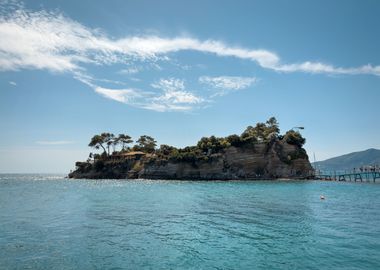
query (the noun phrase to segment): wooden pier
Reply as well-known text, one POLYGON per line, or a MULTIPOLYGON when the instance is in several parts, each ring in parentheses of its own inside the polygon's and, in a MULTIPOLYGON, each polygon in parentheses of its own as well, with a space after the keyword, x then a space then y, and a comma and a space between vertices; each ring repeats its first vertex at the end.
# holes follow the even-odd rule
POLYGON ((364 182, 362 181, 368 182, 372 182, 370 181, 376 182, 376 180, 380 180, 380 171, 369 171, 367 172, 359 172, 339 173, 332 172, 330 173, 325 173, 317 174, 315 175, 315 179, 319 180, 336 181, 353 181, 358 182, 356 181, 364 182))

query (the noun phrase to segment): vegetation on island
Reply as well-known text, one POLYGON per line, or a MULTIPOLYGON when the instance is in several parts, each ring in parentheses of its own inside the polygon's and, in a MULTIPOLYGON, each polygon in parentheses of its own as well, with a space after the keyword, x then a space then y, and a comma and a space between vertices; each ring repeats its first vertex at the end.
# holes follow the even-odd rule
POLYGON ((275 141, 284 141, 289 144, 298 146, 300 150, 294 153, 290 156, 282 157, 283 162, 288 162, 293 159, 307 157, 305 150, 301 148, 305 144, 305 140, 299 132, 292 129, 288 131, 283 135, 280 134, 279 124, 275 117, 272 117, 264 123, 257 123, 256 126, 248 126, 241 135, 234 134, 226 137, 218 137, 214 136, 206 137, 202 137, 195 146, 189 146, 182 148, 178 148, 169 145, 163 144, 158 147, 156 140, 152 137, 147 135, 143 135, 139 137, 134 145, 131 136, 124 134, 115 135, 111 133, 102 133, 98 135, 94 135, 91 139, 89 146, 98 149, 102 149, 101 153, 94 154, 90 153, 88 161, 104 161, 111 160, 123 154, 130 153, 142 152, 148 155, 150 160, 171 161, 177 162, 184 161, 189 162, 206 161, 231 146, 238 147, 249 147, 253 148, 258 144, 266 144, 269 148, 275 141))

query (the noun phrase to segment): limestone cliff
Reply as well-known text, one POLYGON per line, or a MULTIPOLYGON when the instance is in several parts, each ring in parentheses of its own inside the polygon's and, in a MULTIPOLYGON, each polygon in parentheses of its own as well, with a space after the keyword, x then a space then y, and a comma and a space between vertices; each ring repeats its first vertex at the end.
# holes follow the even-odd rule
POLYGON ((209 154, 205 154, 205 158, 190 161, 182 160, 176 160, 161 158, 154 154, 144 156, 134 159, 116 159, 98 160, 92 163, 82 162, 77 162, 77 169, 68 176, 72 178, 109 179, 111 178, 122 179, 137 179, 141 178, 148 179, 213 180, 244 179, 267 179, 290 178, 297 179, 308 178, 313 175, 313 170, 304 149, 299 146, 289 143, 283 140, 276 140, 269 143, 257 143, 253 145, 231 146, 225 148, 217 153, 209 154))

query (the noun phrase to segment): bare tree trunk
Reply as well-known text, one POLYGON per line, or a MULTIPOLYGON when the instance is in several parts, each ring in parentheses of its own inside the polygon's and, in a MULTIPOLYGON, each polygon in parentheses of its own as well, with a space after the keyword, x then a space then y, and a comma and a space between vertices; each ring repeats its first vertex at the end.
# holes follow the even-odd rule
POLYGON ((106 151, 106 150, 102 144, 100 144, 100 145, 104 151, 105 153, 106 151))

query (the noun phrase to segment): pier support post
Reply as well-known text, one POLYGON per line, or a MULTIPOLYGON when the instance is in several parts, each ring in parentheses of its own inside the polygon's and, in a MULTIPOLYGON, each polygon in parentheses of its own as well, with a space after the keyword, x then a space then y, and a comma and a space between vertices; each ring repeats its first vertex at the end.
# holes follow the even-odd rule
POLYGON ((358 174, 355 174, 355 183, 356 181, 356 180, 360 180, 362 183, 362 177, 360 173, 356 173, 358 174))
POLYGON ((374 172, 373 175, 373 182, 375 182, 378 177, 380 180, 380 173, 378 172, 374 172))

